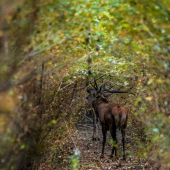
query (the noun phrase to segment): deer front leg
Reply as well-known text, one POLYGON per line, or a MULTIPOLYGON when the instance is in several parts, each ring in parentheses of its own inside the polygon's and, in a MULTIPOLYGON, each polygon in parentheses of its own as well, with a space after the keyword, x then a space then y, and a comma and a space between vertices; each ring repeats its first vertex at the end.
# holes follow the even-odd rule
POLYGON ((97 134, 96 140, 100 141, 98 140, 100 140, 99 135, 99 129, 100 131, 99 124, 99 119, 97 117, 96 122, 96 124, 97 134))
POLYGON ((95 141, 96 139, 96 116, 94 114, 93 125, 93 132, 92 141, 95 141))
POLYGON ((117 158, 117 144, 116 131, 116 127, 113 128, 113 126, 110 131, 111 135, 113 139, 113 145, 112 154, 111 152, 110 158, 112 158, 115 151, 115 155, 117 158))
POLYGON ((123 151, 123 159, 126 160, 125 151, 125 128, 123 128, 122 130, 121 128, 122 137, 123 151))
POLYGON ((103 136, 103 140, 102 153, 100 157, 101 158, 105 157, 104 156, 104 150, 106 142, 106 140, 107 130, 106 130, 104 125, 102 125, 102 130, 103 136))

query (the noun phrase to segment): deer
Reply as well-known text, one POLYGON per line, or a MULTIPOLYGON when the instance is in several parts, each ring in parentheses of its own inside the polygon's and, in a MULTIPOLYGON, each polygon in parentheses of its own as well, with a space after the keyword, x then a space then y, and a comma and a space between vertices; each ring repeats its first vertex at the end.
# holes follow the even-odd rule
POLYGON ((94 80, 94 86, 91 82, 90 84, 94 87, 94 89, 90 88, 87 89, 87 92, 92 99, 91 103, 94 110, 96 116, 100 121, 100 123, 102 127, 103 140, 102 151, 100 158, 103 158, 104 156, 104 147, 105 149, 107 131, 110 131, 110 133, 113 139, 113 146, 110 158, 113 158, 114 153, 115 153, 115 157, 117 157, 117 150, 116 145, 117 147, 116 129, 119 128, 121 131, 122 136, 123 152, 123 159, 126 160, 125 151, 125 132, 127 125, 128 115, 127 111, 124 106, 119 104, 111 103, 108 101, 108 97, 112 95, 114 93, 125 93, 134 94, 129 90, 133 88, 133 87, 125 91, 120 91, 120 88, 116 90, 105 89, 105 84, 104 84, 98 88, 95 78, 94 80), (95 89, 96 93, 92 93, 95 89))

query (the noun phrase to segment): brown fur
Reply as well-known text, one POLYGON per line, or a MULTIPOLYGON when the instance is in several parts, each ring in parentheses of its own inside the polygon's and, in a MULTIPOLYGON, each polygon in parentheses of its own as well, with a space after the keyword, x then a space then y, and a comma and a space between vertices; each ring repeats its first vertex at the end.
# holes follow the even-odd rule
POLYGON ((125 128, 126 128, 127 124, 127 112, 125 108, 121 105, 116 104, 112 103, 110 103, 104 99, 103 101, 103 99, 101 95, 97 98, 97 100, 93 102, 93 106, 96 113, 100 120, 100 123, 103 125, 107 125, 109 127, 113 126, 109 123, 111 122, 113 123, 115 127, 120 129, 125 128), (114 121, 112 120, 113 118, 114 116, 114 121), (113 116, 113 117, 111 116, 112 114, 113 116))
MULTIPOLYGON (((104 94, 100 94, 100 92, 96 97, 95 94, 92 103, 92 105, 96 114, 99 119, 102 126, 103 138, 103 145, 101 158, 104 154, 104 149, 106 140, 106 136, 108 129, 110 132, 112 137, 116 144, 117 144, 116 133, 116 129, 118 128, 120 129, 122 133, 123 151, 124 152, 123 157, 125 160, 125 130, 127 126, 127 121, 128 115, 126 109, 122 105, 111 103, 108 102, 106 97, 104 94)), ((113 146, 111 157, 113 156, 115 150, 115 155, 117 156, 116 148, 117 147, 113 146)))

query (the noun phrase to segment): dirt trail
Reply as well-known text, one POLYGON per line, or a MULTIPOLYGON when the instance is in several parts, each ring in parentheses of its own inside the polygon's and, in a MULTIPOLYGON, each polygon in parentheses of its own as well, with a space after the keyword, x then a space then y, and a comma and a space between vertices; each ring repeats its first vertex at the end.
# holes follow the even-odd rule
POLYGON ((79 162, 80 160, 80 169, 88 170, 97 169, 102 169, 100 170, 109 169, 107 170, 116 169, 150 169, 150 167, 148 166, 146 161, 140 159, 136 156, 135 155, 137 154, 135 146, 135 142, 133 139, 133 132, 131 131, 126 133, 126 151, 132 151, 130 152, 134 154, 133 155, 127 154, 127 158, 126 161, 122 159, 122 144, 121 140, 122 140, 121 136, 121 132, 117 129, 118 150, 119 157, 117 160, 114 156, 111 160, 109 157, 111 153, 112 146, 109 142, 111 139, 110 131, 109 133, 108 131, 107 138, 105 149, 105 153, 104 158, 100 158, 102 146, 102 137, 101 128, 100 131, 100 141, 92 141, 93 124, 92 123, 90 115, 86 115, 83 119, 77 126, 77 130, 73 137, 77 146, 80 151, 81 152, 79 162))
MULTIPOLYGON (((110 132, 107 133, 107 137, 105 149, 105 153, 104 158, 100 158, 102 147, 102 143, 103 139, 102 135, 101 126, 99 135, 100 141, 92 141, 93 125, 93 121, 91 115, 87 113, 82 115, 81 121, 77 124, 77 129, 72 132, 70 136, 65 139, 65 143, 63 146, 60 142, 56 144, 55 141, 53 147, 50 142, 56 140, 54 135, 49 135, 49 146, 45 152, 44 157, 40 161, 40 166, 37 170, 71 170, 70 164, 70 160, 75 153, 76 147, 80 151, 79 160, 79 164, 80 170, 96 170, 94 169, 103 170, 109 170, 118 169, 116 170, 137 169, 152 170, 154 169, 165 170, 164 165, 160 168, 156 168, 155 162, 149 163, 148 160, 142 160, 137 156, 140 151, 138 153, 138 145, 137 138, 138 140, 142 137, 139 136, 138 128, 132 126, 132 119, 130 119, 130 115, 126 134, 126 161, 122 159, 123 152, 122 143, 122 139, 121 132, 117 129, 118 151, 118 160, 114 157, 110 160, 111 149, 112 151, 112 146, 110 143, 111 137, 110 132)), ((51 133, 55 133, 55 128, 51 133)), ((36 168, 36 161, 35 162, 35 166, 36 168)))

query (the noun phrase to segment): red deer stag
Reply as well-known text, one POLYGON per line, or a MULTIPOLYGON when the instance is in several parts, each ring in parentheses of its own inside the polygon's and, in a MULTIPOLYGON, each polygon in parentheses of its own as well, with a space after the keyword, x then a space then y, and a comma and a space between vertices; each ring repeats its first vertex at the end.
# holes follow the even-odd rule
POLYGON ((94 85, 90 84, 94 87, 94 89, 88 89, 87 91, 91 97, 92 98, 92 105, 94 109, 94 111, 97 117, 99 118, 101 126, 102 126, 103 140, 103 144, 101 158, 105 157, 104 156, 104 149, 106 141, 106 136, 108 129, 110 132, 112 137, 115 144, 113 146, 112 152, 110 156, 112 158, 115 151, 115 155, 117 158, 117 150, 115 145, 117 145, 116 130, 117 128, 121 129, 122 136, 123 150, 123 159, 127 159, 125 157, 125 130, 127 126, 128 113, 124 107, 124 106, 117 104, 107 102, 109 101, 106 99, 114 93, 127 93, 134 94, 130 92, 131 87, 129 90, 125 91, 120 91, 120 89, 110 91, 110 89, 105 89, 105 84, 100 87, 100 89, 99 89, 95 80, 94 78, 94 85), (91 93, 91 90, 94 90, 95 88, 96 92, 97 93, 91 93))

